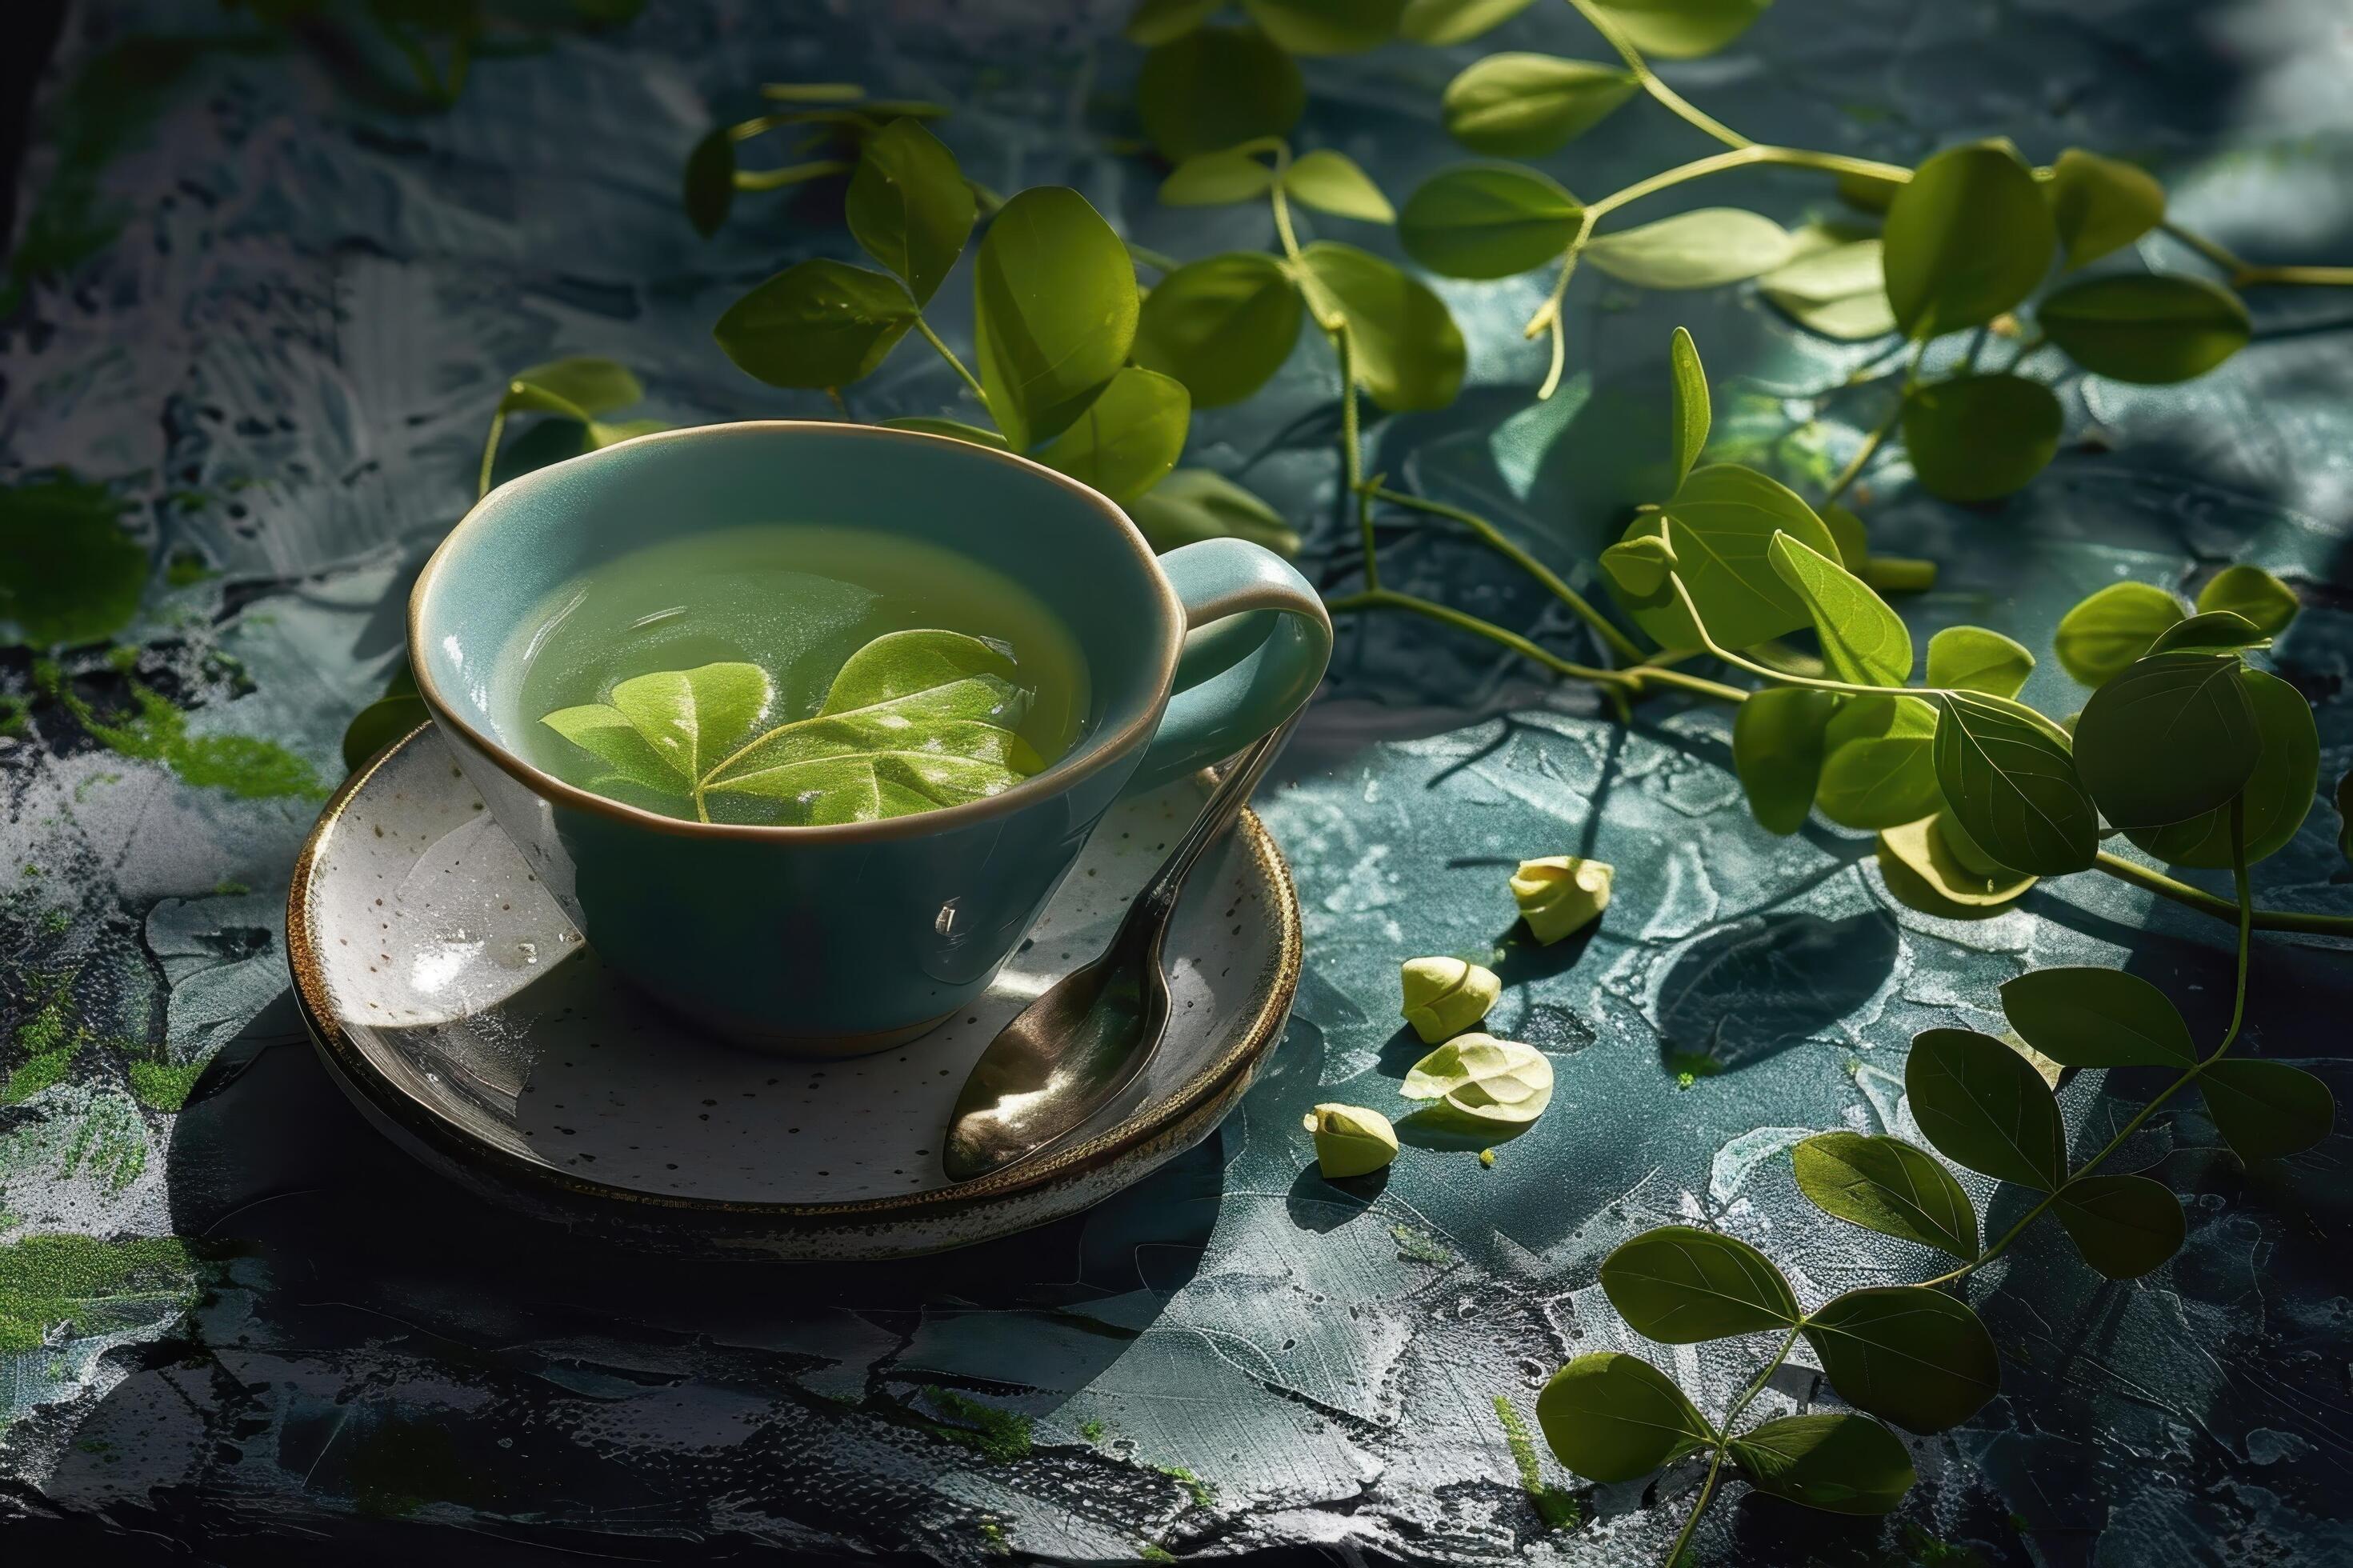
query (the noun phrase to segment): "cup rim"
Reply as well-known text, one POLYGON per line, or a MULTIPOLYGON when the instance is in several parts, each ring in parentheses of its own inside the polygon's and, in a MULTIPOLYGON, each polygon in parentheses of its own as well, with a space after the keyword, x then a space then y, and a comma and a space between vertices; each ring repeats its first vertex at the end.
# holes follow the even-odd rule
POLYGON ((926 432, 828 420, 772 419, 726 422, 652 432, 519 475, 480 498, 429 555, 410 593, 406 619, 407 650, 419 695, 433 718, 540 797, 654 832, 692 838, 805 843, 875 841, 925 837, 1001 816, 1062 792, 1139 749, 1155 730, 1175 679, 1186 623, 1185 607, 1145 538, 1121 508, 1090 486, 1025 457, 926 432), (462 717, 438 689, 428 662, 416 656, 425 642, 425 607, 441 570, 460 542, 491 526, 492 504, 502 496, 520 495, 558 470, 599 461, 617 452, 645 444, 808 432, 954 447, 976 461, 1006 465, 1058 486, 1110 521, 1157 591, 1166 613, 1159 631, 1157 698, 1137 718, 1113 732, 1088 737, 1072 753, 995 795, 971 802, 869 822, 830 825, 724 824, 692 821, 628 805, 575 786, 535 766, 462 717))

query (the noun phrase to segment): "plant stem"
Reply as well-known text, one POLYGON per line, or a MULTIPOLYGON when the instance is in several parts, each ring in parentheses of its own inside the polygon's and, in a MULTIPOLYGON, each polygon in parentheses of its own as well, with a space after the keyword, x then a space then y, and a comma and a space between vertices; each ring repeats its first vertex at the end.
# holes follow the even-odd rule
POLYGON ((929 325, 920 313, 914 317, 914 328, 937 353, 959 375, 986 409, 987 404, 987 395, 981 384, 967 368, 929 325))
POLYGON ((1641 650, 1591 604, 1546 566, 1506 537, 1488 520, 1458 507, 1374 485, 1367 492, 1376 499, 1455 521, 1469 528, 1478 538, 1534 577, 1571 609, 1626 664, 1638 664, 1644 658, 1641 650))
POLYGON ((508 412, 503 402, 494 412, 484 449, 480 470, 477 497, 478 500, 486 495, 491 488, 496 455, 501 439, 508 412))
POLYGON ((1872 432, 1827 491, 1823 505, 1837 501, 1854 482, 1899 422, 1912 393, 1916 388, 1927 341, 1915 342, 1895 403, 1884 419, 1872 432))
POLYGON ((1667 1557, 1668 1568, 1678 1563, 1711 1499, 1720 1473, 1735 1423, 1786 1360, 1802 1329, 1802 1321, 1792 1328, 1768 1362, 1727 1409, 1702 1488, 1667 1557))
MULTIPOLYGON (((2094 869, 2218 919, 2234 920, 2238 913, 2232 902, 2128 858, 2104 850, 2098 852, 2094 869)), ((2254 929, 2271 931, 2353 938, 2353 916, 2332 916, 2302 912, 2256 910, 2252 917, 2254 929)))
POLYGON ((1586 211, 1595 219, 1642 197, 1696 178, 1740 167, 1761 164, 1807 168, 1835 174, 1851 174, 1896 183, 1908 182, 1912 172, 1903 166, 1838 154, 1763 144, 1750 143, 1673 167, 1624 188, 1590 205, 1586 211))
POLYGON ((853 165, 846 161, 828 159, 813 161, 765 170, 737 170, 733 176, 733 184, 738 191, 761 192, 777 189, 849 171, 853 165))
POLYGON ((1672 688, 1725 701, 1740 702, 1750 694, 1739 689, 1677 669, 1644 665, 1620 669, 1607 669, 1577 664, 1560 658, 1517 633, 1435 601, 1387 589, 1364 592, 1327 601, 1327 608, 1335 615, 1377 608, 1404 609, 1488 639, 1566 677, 1588 681, 1632 696, 1645 695, 1651 687, 1672 688))
POLYGON ((2309 266, 2276 266, 2248 263, 2220 243, 2170 222, 2160 225, 2161 231, 2200 255, 2226 273, 2232 288, 2246 288, 2271 285, 2294 285, 2353 287, 2353 268, 2309 266))
POLYGON ((1570 5, 1600 34, 1636 76, 1646 91, 1663 106, 1707 135, 1736 148, 1750 145, 1747 140, 1697 109, 1657 77, 1645 59, 1612 22, 1586 0, 1569 0, 1570 5))

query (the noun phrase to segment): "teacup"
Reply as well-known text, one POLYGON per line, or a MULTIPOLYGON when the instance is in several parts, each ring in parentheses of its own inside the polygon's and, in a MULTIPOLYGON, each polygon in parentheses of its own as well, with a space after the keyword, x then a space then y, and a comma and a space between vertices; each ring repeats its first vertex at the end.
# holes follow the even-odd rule
POLYGON ((424 568, 409 605, 409 650, 421 696, 467 777, 607 965, 678 1012, 737 1042, 810 1055, 861 1055, 924 1033, 966 1005, 1013 951, 1115 796, 1160 784, 1233 752, 1285 720, 1315 689, 1330 655, 1330 619, 1314 590, 1279 555, 1235 538, 1196 542, 1157 558, 1118 506, 1080 482, 1021 458, 930 434, 836 423, 757 421, 654 434, 538 469, 494 489, 450 533, 424 568), (1080 741, 1050 767, 991 797, 911 816, 841 826, 759 826, 692 822, 642 810, 573 786, 525 760, 521 668, 500 666, 512 633, 556 585, 620 553, 701 530, 778 521, 829 523, 944 545, 1016 579, 1057 613, 1089 661, 1091 708, 1080 741))

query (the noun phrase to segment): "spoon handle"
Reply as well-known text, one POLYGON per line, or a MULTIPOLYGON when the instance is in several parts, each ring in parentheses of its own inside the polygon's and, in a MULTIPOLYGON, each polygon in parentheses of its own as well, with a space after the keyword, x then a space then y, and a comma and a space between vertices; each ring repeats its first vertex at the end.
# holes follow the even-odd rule
POLYGON ((1155 947, 1166 930, 1186 879, 1203 854, 1238 816, 1254 789, 1299 722, 1301 710, 1257 741, 1228 770, 1181 838, 1137 895, 1106 952, 1106 957, 1139 939, 1149 939, 1155 947))

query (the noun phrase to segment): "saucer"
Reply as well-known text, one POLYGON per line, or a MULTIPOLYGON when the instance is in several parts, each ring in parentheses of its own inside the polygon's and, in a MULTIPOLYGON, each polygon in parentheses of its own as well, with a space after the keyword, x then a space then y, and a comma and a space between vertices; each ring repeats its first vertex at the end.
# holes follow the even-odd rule
POLYGON ((1203 774, 1114 805, 1023 943, 979 998, 931 1035, 865 1058, 800 1060, 741 1049, 701 1034, 608 973, 500 829, 430 724, 412 732, 345 784, 324 809, 296 865, 288 907, 288 952, 302 1012, 328 1071, 370 1121, 420 1160, 484 1194, 542 1218, 653 1249, 813 1259, 902 1258, 970 1244, 1058 1219, 1128 1185, 1206 1137, 1238 1100, 1282 1033, 1300 971, 1301 920, 1288 869, 1264 827, 1251 813, 1194 870, 1167 940, 1172 1012, 1167 1037, 1137 1086, 1054 1151, 973 1183, 951 1184, 939 1154, 952 1107, 978 1053, 1023 1006, 1106 944, 1124 907, 1197 812, 1211 784, 1203 774))

